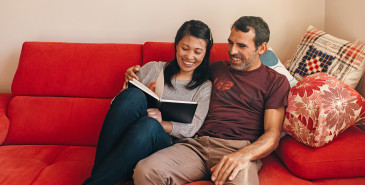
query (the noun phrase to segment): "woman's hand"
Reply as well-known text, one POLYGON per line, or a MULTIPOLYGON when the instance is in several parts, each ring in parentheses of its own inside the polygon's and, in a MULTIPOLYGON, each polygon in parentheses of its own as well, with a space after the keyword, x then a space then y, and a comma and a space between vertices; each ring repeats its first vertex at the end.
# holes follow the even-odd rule
POLYGON ((156 83, 157 82, 149 82, 151 83, 147 84, 147 87, 154 92, 155 92, 156 86, 155 87, 156 83))
POLYGON ((150 117, 151 117, 155 119, 159 122, 161 123, 161 125, 167 134, 170 134, 173 128, 173 126, 171 122, 169 121, 164 121, 162 120, 161 111, 160 113, 159 109, 155 108, 150 108, 148 109, 147 110, 147 116, 150 117))
POLYGON ((161 113, 159 110, 160 109, 154 108, 151 108, 147 109, 147 116, 150 117, 154 118, 155 119, 159 122, 161 123, 162 122, 162 118, 161 113))
POLYGON ((134 77, 136 80, 140 80, 139 79, 135 73, 139 71, 140 70, 140 66, 139 65, 133 66, 127 69, 125 73, 125 81, 123 85, 123 91, 127 86, 128 81, 133 79, 134 77))

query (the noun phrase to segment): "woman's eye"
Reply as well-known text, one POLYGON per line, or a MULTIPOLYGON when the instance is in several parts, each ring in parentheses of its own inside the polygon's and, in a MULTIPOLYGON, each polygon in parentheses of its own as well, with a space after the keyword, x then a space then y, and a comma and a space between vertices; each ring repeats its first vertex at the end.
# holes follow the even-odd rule
POLYGON ((200 52, 195 52, 195 54, 200 55, 202 53, 200 52))
POLYGON ((182 48, 182 50, 187 51, 189 49, 187 48, 182 48))

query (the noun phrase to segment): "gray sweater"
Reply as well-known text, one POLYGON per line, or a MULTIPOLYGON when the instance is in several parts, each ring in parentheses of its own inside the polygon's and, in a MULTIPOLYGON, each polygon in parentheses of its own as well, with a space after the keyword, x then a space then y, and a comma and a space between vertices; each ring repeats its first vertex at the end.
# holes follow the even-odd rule
MULTIPOLYGON (((199 130, 203 123, 208 112, 209 105, 212 85, 212 83, 208 80, 195 89, 191 90, 186 89, 185 86, 189 81, 182 81, 173 79, 172 84, 175 89, 169 87, 165 84, 162 98, 165 99, 177 100, 188 101, 193 101, 198 102, 198 106, 195 113, 192 123, 189 124, 176 122, 172 122, 173 128, 169 136, 173 136, 177 138, 190 137, 194 136, 197 131, 199 130)), ((167 62, 149 62, 141 67, 138 73, 136 73, 138 77, 140 82, 146 85, 151 82, 156 80, 161 71, 166 63, 167 62)))

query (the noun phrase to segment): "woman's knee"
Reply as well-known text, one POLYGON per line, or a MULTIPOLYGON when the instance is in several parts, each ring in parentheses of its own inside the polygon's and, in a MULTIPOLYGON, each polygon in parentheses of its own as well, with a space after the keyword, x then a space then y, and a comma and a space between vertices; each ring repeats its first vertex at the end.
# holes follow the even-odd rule
POLYGON ((147 143, 152 142, 153 146, 157 147, 156 150, 159 149, 166 147, 171 145, 170 139, 168 135, 161 125, 156 119, 149 117, 143 117, 130 126, 130 131, 137 135, 140 142, 145 142, 147 143))
POLYGON ((145 95, 140 89, 134 88, 129 88, 124 90, 120 93, 113 99, 112 104, 110 108, 115 109, 124 109, 131 110, 134 108, 145 110, 147 110, 147 100, 145 95))
POLYGON ((128 88, 122 91, 114 98, 113 102, 119 102, 126 99, 141 99, 145 98, 145 96, 143 92, 140 89, 136 88, 128 88))
POLYGON ((159 122, 155 119, 151 117, 144 117, 140 119, 133 125, 138 129, 141 129, 141 132, 144 132, 146 134, 154 134, 162 132, 164 132, 164 130, 160 122, 159 122))

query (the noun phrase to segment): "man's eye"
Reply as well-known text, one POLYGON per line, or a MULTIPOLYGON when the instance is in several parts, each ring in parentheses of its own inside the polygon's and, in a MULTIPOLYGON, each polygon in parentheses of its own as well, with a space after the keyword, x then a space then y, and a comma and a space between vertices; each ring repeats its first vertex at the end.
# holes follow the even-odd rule
POLYGON ((185 48, 181 48, 185 51, 187 51, 189 49, 185 48))
POLYGON ((202 53, 200 52, 195 52, 195 54, 200 55, 202 53))

